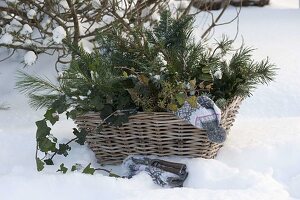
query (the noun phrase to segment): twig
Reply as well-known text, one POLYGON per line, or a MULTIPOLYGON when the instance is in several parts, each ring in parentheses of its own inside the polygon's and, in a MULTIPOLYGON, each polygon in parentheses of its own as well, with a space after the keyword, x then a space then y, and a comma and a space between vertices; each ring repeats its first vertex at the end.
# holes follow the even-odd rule
POLYGON ((220 20, 223 15, 225 11, 229 5, 231 1, 232 0, 227 0, 225 3, 225 4, 222 10, 215 20, 212 21, 212 23, 206 31, 202 34, 201 38, 203 39, 211 30, 212 29, 216 26, 217 22, 220 20))
MULTIPOLYGON (((111 170, 109 170, 102 168, 97 168, 94 170, 99 171, 103 171, 108 173, 108 174, 118 178, 121 178, 121 176, 111 172, 111 170)), ((123 178, 123 177, 122 176, 122 178, 123 178)))
POLYGON ((6 60, 13 56, 16 50, 15 48, 10 55, 5 58, 1 60, 0 61, 1 62, 6 60))
MULTIPOLYGON (((79 138, 77 137, 76 137, 72 139, 68 142, 65 144, 67 145, 76 140, 77 139, 79 138)), ((58 152, 59 151, 55 151, 54 153, 50 158, 51 161, 54 157, 58 152)))

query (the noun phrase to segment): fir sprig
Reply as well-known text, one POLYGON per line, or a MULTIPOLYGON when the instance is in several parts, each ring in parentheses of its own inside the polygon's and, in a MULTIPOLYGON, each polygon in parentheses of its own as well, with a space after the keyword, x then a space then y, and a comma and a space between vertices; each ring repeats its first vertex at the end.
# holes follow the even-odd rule
POLYGON ((61 92, 60 88, 56 85, 51 82, 47 77, 43 78, 36 76, 31 75, 22 71, 18 71, 18 80, 16 83, 16 88, 22 93, 30 94, 31 93, 37 93, 41 92, 44 93, 61 92))

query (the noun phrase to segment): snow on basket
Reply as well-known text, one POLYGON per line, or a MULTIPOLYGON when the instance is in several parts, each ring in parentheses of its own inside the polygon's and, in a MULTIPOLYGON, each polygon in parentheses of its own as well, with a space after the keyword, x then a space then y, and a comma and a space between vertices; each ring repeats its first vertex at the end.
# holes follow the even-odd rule
MULTIPOLYGON (((100 164, 120 164, 127 156, 137 154, 144 155, 167 156, 202 157, 202 158, 211 159, 215 157, 222 146, 221 144, 210 142, 207 137, 206 131, 195 127, 183 119, 180 119, 172 113, 166 112, 141 112, 135 115, 131 116, 129 122, 118 128, 106 125, 104 125, 101 132, 97 131, 97 127, 101 122, 100 113, 91 112, 76 118, 75 122, 80 129, 86 129, 88 133, 86 140, 89 146, 95 153, 100 164)), ((242 98, 236 97, 225 108, 222 113, 222 127, 229 131, 230 127, 232 126, 239 108, 242 98)))

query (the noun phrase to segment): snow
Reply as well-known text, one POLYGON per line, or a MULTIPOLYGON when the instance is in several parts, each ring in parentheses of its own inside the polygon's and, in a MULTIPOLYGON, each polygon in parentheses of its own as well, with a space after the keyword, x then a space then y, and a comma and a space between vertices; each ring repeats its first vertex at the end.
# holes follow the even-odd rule
POLYGON ((12 44, 13 40, 13 36, 11 34, 7 33, 5 33, 0 39, 0 44, 9 44, 7 45, 12 44))
POLYGON ((89 54, 93 52, 94 44, 86 39, 82 38, 84 39, 82 39, 79 41, 79 45, 85 50, 85 52, 89 53, 89 54))
POLYGON ((215 71, 216 72, 212 75, 217 79, 221 79, 222 77, 222 71, 220 70, 219 70, 215 71))
POLYGON ((157 80, 160 80, 160 75, 154 75, 153 78, 157 80))
POLYGON ((24 56, 24 63, 27 65, 33 65, 35 62, 37 58, 36 54, 32 51, 28 51, 24 56))
POLYGON ((11 27, 12 26, 18 27, 22 27, 22 25, 18 20, 14 19, 10 22, 11 27))
POLYGON ((101 4, 99 0, 92 0, 92 6, 96 9, 100 9, 101 8, 101 4))
POLYGON ((20 33, 20 34, 25 35, 31 34, 33 31, 31 27, 27 24, 24 24, 24 25, 20 33))
MULTIPOLYGON (((225 200, 251 200, 255 199, 270 200, 293 200, 300 199, 300 105, 299 100, 300 96, 299 87, 300 62, 299 58, 300 46, 299 32, 300 28, 297 24, 300 18, 300 11, 296 9, 285 9, 270 6, 263 8, 244 8, 241 14, 239 30, 238 46, 243 39, 246 45, 258 48, 255 52, 255 58, 260 59, 267 57, 280 68, 276 81, 268 86, 259 86, 251 98, 245 100, 242 105, 238 117, 224 146, 215 160, 176 158, 166 158, 188 164, 189 175, 183 188, 167 189, 155 185, 147 174, 142 173, 129 180, 110 177, 100 173, 92 176, 74 172, 64 175, 55 172, 63 161, 68 168, 75 163, 86 165, 91 162, 93 166, 99 167, 93 153, 85 146, 72 145, 72 150, 68 158, 58 157, 55 161, 55 166, 48 167, 41 173, 36 172, 34 159, 35 147, 35 121, 43 117, 43 111, 35 111, 28 106, 26 98, 14 89, 16 70, 24 68, 19 62, 22 55, 17 55, 11 59, 0 63, 0 102, 10 106, 10 110, 0 110, 0 189, 1 199, 9 200, 30 199, 34 200, 41 199, 47 200, 54 199, 58 200, 69 199, 79 200, 86 199, 134 200, 149 199, 180 200, 184 199, 225 200)), ((31 73, 46 74, 51 80, 56 75, 54 67, 55 61, 54 56, 41 55, 34 66, 25 69, 31 73)), ((71 137, 71 128, 75 125, 71 121, 64 119, 52 129, 60 139, 65 141, 71 137)), ((222 33, 234 36, 236 29, 235 24, 217 27, 214 35, 220 38, 222 33)), ((228 19, 235 15, 235 9, 231 7, 224 17, 228 19)), ((117 173, 123 173, 122 169, 108 165, 108 169, 112 169, 117 173)), ((277 0, 288 7, 292 1, 277 0)), ((1 58, 8 54, 5 49, 0 49, 1 58)), ((198 19, 195 23, 200 24, 202 19, 198 19)))
POLYGON ((7 3, 9 3, 15 4, 19 1, 17 0, 6 0, 7 3))
POLYGON ((58 44, 62 43, 62 41, 66 36, 66 32, 62 26, 60 26, 56 27, 52 32, 53 34, 53 38, 54 42, 56 42, 58 44))
POLYGON ((27 12, 27 16, 29 19, 33 19, 36 15, 36 11, 32 9, 31 9, 27 12))

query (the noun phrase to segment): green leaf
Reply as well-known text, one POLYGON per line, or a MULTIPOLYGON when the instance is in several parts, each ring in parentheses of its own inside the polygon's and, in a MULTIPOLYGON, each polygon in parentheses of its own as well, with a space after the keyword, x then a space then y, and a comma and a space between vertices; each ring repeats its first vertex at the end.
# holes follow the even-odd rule
POLYGON ((54 109, 50 108, 51 109, 48 109, 44 116, 47 120, 49 120, 52 125, 54 125, 59 119, 59 117, 54 109))
POLYGON ((64 175, 68 170, 69 169, 65 167, 63 163, 60 165, 60 169, 57 170, 57 172, 62 172, 64 175))
POLYGON ((60 99, 58 99, 52 104, 51 108, 56 111, 59 113, 57 114, 60 114, 66 111, 69 107, 69 106, 66 102, 66 97, 63 95, 58 98, 60 99))
POLYGON ((172 103, 170 104, 168 104, 168 109, 174 112, 176 112, 178 110, 178 106, 176 104, 172 103))
POLYGON ((110 116, 114 111, 113 112, 113 108, 111 104, 105 104, 104 108, 101 110, 100 115, 101 119, 103 119, 103 120, 110 116))
POLYGON ((37 157, 36 160, 37 171, 39 171, 39 172, 43 170, 44 168, 44 164, 45 164, 41 159, 37 157))
POLYGON ((123 71, 122 75, 127 78, 128 76, 127 72, 123 71))
POLYGON ((109 174, 109 178, 110 177, 120 178, 120 176, 116 174, 110 172, 109 174))
POLYGON ((77 114, 77 110, 73 110, 66 112, 67 119, 72 118, 70 119, 75 119, 76 118, 78 113, 77 114))
POLYGON ((73 165, 71 169, 71 171, 76 171, 82 169, 82 165, 77 163, 73 165))
POLYGON ((52 151, 50 152, 55 152, 57 150, 56 147, 56 143, 52 142, 50 139, 45 137, 46 138, 44 138, 38 142, 39 150, 46 153, 47 152, 52 151))
POLYGON ((176 95, 176 99, 179 105, 182 106, 184 104, 186 96, 184 93, 180 93, 176 95))
POLYGON ((112 117, 107 118, 106 123, 109 123, 107 124, 115 126, 118 127, 123 125, 121 124, 128 122, 129 120, 129 116, 131 115, 127 112, 118 112, 111 116, 112 117))
POLYGON ((44 160, 45 164, 48 165, 54 165, 53 161, 51 160, 53 159, 48 159, 44 160))
POLYGON ((95 171, 95 169, 91 167, 91 163, 87 165, 85 169, 84 169, 82 173, 89 174, 93 175, 95 171))
POLYGON ((36 140, 38 141, 43 139, 50 134, 50 132, 51 128, 48 127, 45 119, 43 120, 37 121, 36 123, 37 129, 36 136, 36 140))
POLYGON ((72 172, 77 170, 77 165, 76 164, 72 166, 71 170, 72 172))
POLYGON ((104 108, 104 104, 102 102, 103 100, 104 99, 99 96, 94 96, 96 97, 91 98, 90 102, 92 106, 93 106, 98 110, 102 110, 104 108))
POLYGON ((197 97, 195 96, 190 96, 187 100, 187 101, 191 106, 192 108, 196 108, 197 106, 197 97))
POLYGON ((74 141, 81 145, 84 145, 86 138, 87 134, 88 134, 86 130, 85 129, 81 129, 79 132, 78 129, 74 128, 73 129, 73 134, 78 138, 74 141))
POLYGON ((68 152, 66 152, 71 150, 71 147, 69 145, 65 144, 59 144, 59 148, 58 149, 57 154, 62 155, 64 155, 66 157, 68 154, 68 152))

